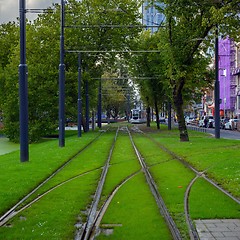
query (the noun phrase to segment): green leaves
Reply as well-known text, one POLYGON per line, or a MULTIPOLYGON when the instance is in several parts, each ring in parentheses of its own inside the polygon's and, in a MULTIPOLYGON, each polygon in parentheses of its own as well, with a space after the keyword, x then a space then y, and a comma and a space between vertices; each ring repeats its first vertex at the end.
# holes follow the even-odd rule
MULTIPOLYGON (((140 25, 138 20, 140 14, 138 10, 140 1, 130 0, 126 0, 122 1, 118 0, 113 1, 103 0, 85 0, 81 1, 73 0, 69 0, 66 5, 65 18, 65 50, 85 51, 82 54, 82 69, 83 73, 82 84, 83 108, 85 103, 84 83, 88 78, 89 84, 90 107, 93 109, 97 107, 97 96, 98 82, 92 78, 99 78, 104 72, 109 70, 114 64, 116 55, 107 51, 118 51, 130 49, 132 45, 132 41, 137 35, 140 29, 134 28, 129 28, 128 25, 140 25), (120 27, 111 27, 111 25, 116 26, 120 27), (88 52, 93 50, 95 53, 88 52)), ((58 83, 60 24, 60 8, 59 4, 54 4, 34 21, 27 24, 27 54, 28 76, 29 122, 29 136, 30 142, 34 142, 43 136, 49 134, 57 128, 58 124, 58 83)), ((0 59, 0 99, 1 101, 0 110, 3 110, 5 123, 5 131, 8 137, 14 141, 18 141, 19 137, 19 118, 18 89, 19 42, 19 26, 13 22, 0 26, 0 44, 1 48, 0 59)), ((66 99, 66 117, 77 118, 77 82, 78 60, 77 54, 71 54, 66 51, 65 55, 66 77, 65 91, 66 99)))

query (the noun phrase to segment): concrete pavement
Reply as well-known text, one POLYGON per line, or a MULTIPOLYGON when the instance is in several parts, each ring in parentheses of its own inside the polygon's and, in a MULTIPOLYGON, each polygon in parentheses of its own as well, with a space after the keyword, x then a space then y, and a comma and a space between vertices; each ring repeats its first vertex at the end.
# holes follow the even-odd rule
POLYGON ((195 222, 197 231, 200 238, 200 240, 240 240, 240 219, 212 219, 210 220, 197 220, 193 222, 195 222))

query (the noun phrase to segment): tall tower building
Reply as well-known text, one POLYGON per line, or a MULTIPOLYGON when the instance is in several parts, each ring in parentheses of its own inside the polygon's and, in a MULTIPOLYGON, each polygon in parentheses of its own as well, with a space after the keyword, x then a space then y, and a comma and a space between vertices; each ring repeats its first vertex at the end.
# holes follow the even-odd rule
POLYGON ((147 0, 143 2, 142 9, 142 13, 143 15, 142 24, 148 26, 147 29, 151 29, 152 34, 158 30, 158 28, 164 20, 165 16, 157 10, 151 2, 152 1, 147 0))

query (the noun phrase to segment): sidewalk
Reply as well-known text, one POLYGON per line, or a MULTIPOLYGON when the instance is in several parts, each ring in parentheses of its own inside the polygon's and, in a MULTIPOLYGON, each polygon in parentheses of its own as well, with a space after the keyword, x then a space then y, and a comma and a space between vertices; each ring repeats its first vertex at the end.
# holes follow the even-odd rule
POLYGON ((197 231, 200 238, 200 240, 240 240, 240 219, 213 219, 209 220, 196 220, 195 222, 197 231))

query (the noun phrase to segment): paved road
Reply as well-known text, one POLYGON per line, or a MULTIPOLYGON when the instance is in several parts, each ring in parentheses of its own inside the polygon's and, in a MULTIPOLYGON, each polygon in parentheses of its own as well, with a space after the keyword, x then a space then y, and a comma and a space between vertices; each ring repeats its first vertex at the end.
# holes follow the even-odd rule
MULTIPOLYGON (((235 130, 234 131, 232 130, 220 130, 220 138, 233 139, 240 140, 240 132, 235 130)), ((207 132, 215 135, 215 129, 207 128, 206 131, 207 132)))
MULTIPOLYGON (((221 128, 220 133, 220 138, 231 139, 240 140, 240 132, 235 130, 222 130, 221 128)), ((206 132, 211 134, 215 136, 215 129, 213 128, 200 128, 196 126, 194 126, 188 125, 188 128, 191 129, 198 131, 206 131, 206 132)))

